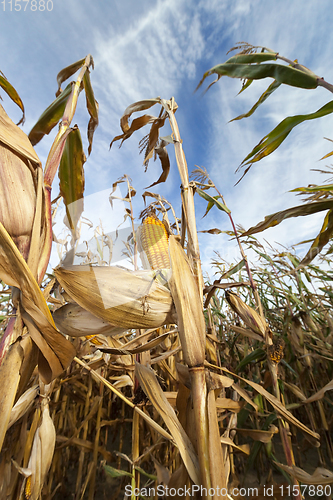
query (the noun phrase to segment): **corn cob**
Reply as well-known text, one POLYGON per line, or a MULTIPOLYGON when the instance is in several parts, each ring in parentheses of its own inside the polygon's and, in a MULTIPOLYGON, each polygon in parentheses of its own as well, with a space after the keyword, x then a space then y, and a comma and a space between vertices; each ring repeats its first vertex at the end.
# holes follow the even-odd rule
POLYGON ((154 213, 150 213, 143 221, 143 222, 139 229, 138 243, 140 252, 144 252, 148 260, 149 265, 151 270, 164 269, 170 269, 170 261, 168 247, 169 234, 163 221, 162 223, 154 213))

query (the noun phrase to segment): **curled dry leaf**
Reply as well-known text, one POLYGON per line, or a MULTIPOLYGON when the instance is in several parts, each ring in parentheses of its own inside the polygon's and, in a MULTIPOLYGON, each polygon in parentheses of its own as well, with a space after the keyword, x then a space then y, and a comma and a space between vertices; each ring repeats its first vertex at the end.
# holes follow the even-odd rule
POLYGON ((263 430, 249 429, 236 429, 237 433, 241 434, 243 436, 248 436, 252 438, 253 440, 262 442, 263 443, 269 443, 275 433, 276 435, 279 431, 279 429, 275 426, 271 424, 268 431, 263 430))
POLYGON ((326 391, 331 390, 333 390, 333 380, 332 380, 327 384, 320 390, 315 394, 309 398, 305 400, 304 399, 304 403, 309 403, 320 400, 321 399, 324 397, 326 391))
POLYGON ((198 459, 192 444, 190 440, 179 421, 172 407, 165 396, 152 369, 136 363, 136 374, 142 388, 156 410, 163 419, 176 443, 189 475, 195 484, 200 484, 199 469, 198 459))
POLYGON ((280 463, 276 463, 279 467, 285 471, 292 477, 305 484, 312 485, 322 485, 333 484, 333 472, 321 467, 317 468, 312 475, 311 475, 300 468, 295 466, 287 466, 280 463))

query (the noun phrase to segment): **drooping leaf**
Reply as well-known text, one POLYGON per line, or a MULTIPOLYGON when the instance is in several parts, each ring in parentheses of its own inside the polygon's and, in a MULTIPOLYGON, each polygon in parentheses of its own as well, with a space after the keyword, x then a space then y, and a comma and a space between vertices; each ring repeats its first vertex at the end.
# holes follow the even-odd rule
POLYGON ((25 112, 23 103, 19 95, 16 90, 5 77, 0 71, 0 86, 7 94, 12 100, 15 104, 17 104, 22 111, 23 114, 21 119, 18 124, 24 123, 25 117, 25 112))
POLYGON ((82 142, 80 132, 78 128, 74 128, 67 137, 65 147, 61 159, 59 169, 60 189, 60 193, 63 197, 66 208, 66 213, 69 227, 73 233, 75 233, 76 227, 83 210, 84 176, 83 166, 86 160, 83 150, 82 142))
POLYGON ((137 466, 133 467, 141 474, 145 476, 154 481, 158 480, 157 479, 157 476, 152 474, 150 474, 145 471, 141 468, 137 466))
POLYGON ((136 102, 128 106, 125 111, 122 117, 121 116, 120 124, 123 131, 124 132, 126 132, 129 128, 128 120, 132 114, 132 113, 142 111, 148 109, 158 103, 160 103, 160 98, 158 97, 156 98, 148 99, 136 102))
POLYGON ((310 192, 329 191, 333 191, 333 184, 326 184, 328 185, 314 186, 302 187, 291 190, 289 191, 292 192, 310 192))
POLYGON ((143 115, 133 120, 131 124, 124 133, 113 138, 113 139, 110 144, 110 148, 112 147, 113 143, 119 140, 123 140, 122 141, 120 145, 121 148, 122 143, 132 135, 135 131, 140 129, 149 123, 152 123, 156 118, 156 117, 149 115, 143 115))
POLYGON ((113 468, 112 466, 107 465, 103 465, 103 467, 107 475, 111 476, 113 478, 117 478, 125 476, 132 478, 132 474, 126 471, 113 468))
POLYGON ((217 228, 211 228, 213 229, 205 230, 197 231, 200 233, 218 234, 220 234, 224 232, 217 228))
POLYGON ((318 110, 316 112, 304 115, 297 115, 286 118, 266 136, 262 139, 242 162, 241 166, 248 165, 258 161, 267 156, 277 149, 280 144, 284 141, 294 127, 307 120, 316 119, 329 114, 333 112, 333 102, 332 100, 318 110))
MULTIPOLYGON (((213 74, 217 74, 219 76, 228 76, 232 78, 236 78, 254 80, 262 79, 268 77, 272 78, 278 82, 299 88, 312 89, 316 88, 318 84, 316 76, 292 67, 279 64, 270 63, 264 64, 254 64, 256 65, 225 62, 225 63, 215 66, 205 73, 197 88, 199 88, 207 77, 213 74)), ((242 61, 246 57, 258 58, 260 54, 254 55, 242 55, 242 61)), ((276 57, 275 56, 270 58, 272 59, 276 57)))
POLYGON ((58 90, 56 95, 58 96, 60 94, 61 90, 61 84, 69 78, 77 71, 82 67, 85 62, 86 58, 84 58, 66 67, 59 72, 57 76, 58 90))
POLYGON ((153 183, 147 187, 147 189, 152 187, 167 180, 170 170, 170 161, 168 153, 166 147, 165 148, 166 143, 162 140, 159 146, 155 147, 155 151, 159 158, 161 163, 162 168, 162 172, 158 180, 153 183))
POLYGON ((238 94, 238 95, 245 91, 253 82, 253 80, 251 80, 247 79, 244 84, 243 84, 241 89, 238 94))
POLYGON ((51 104, 42 114, 37 121, 31 130, 28 136, 32 145, 36 145, 43 137, 45 134, 49 134, 50 132, 57 124, 62 117, 69 97, 71 93, 72 83, 69 83, 65 89, 51 104))
POLYGON ((264 221, 262 221, 242 234, 242 236, 246 236, 260 232, 261 232, 270 227, 273 227, 277 225, 287 218, 310 215, 321 211, 333 209, 333 200, 327 200, 325 201, 315 202, 294 207, 281 211, 265 217, 264 221))
POLYGON ((300 264, 303 265, 309 264, 320 252, 324 246, 328 243, 333 233, 333 210, 329 210, 325 217, 323 225, 320 232, 315 239, 309 250, 306 255, 303 259, 300 264))
POLYGON ((85 91, 86 97, 86 103, 88 111, 90 116, 90 120, 88 126, 87 135, 89 144, 88 151, 88 155, 90 155, 92 148, 93 136, 96 129, 98 125, 98 104, 95 99, 93 89, 91 83, 90 77, 89 70, 87 70, 84 75, 83 79, 83 83, 85 91))
POLYGON ((269 86, 264 93, 260 96, 258 100, 248 112, 244 114, 242 114, 231 120, 231 122, 234 121, 251 116, 262 103, 282 84, 275 81, 274 80, 269 86))
POLYGON ((197 187, 196 188, 196 192, 204 199, 209 202, 205 215, 206 215, 212 206, 216 205, 218 209, 225 212, 229 214, 231 212, 226 205, 219 201, 218 197, 214 197, 208 194, 208 193, 197 187))

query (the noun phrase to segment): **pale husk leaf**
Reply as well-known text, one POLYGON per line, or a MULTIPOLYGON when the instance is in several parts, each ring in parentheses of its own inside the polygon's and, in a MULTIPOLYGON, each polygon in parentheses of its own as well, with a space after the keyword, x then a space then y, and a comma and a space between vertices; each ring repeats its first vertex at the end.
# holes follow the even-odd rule
POLYGON ((173 323, 172 312, 172 299, 169 290, 156 282, 154 273, 150 271, 139 271, 135 272, 117 267, 95 266, 82 265, 78 266, 58 267, 54 272, 60 284, 72 299, 82 307, 110 324, 126 328, 155 328, 167 323, 173 323))
POLYGON ((7 430, 18 420, 31 408, 38 393, 39 387, 37 384, 26 390, 22 396, 18 400, 13 407, 11 411, 10 418, 8 424, 7 430))
POLYGON ((42 403, 42 411, 41 424, 37 429, 35 434, 28 466, 32 471, 29 488, 31 491, 31 495, 28 500, 38 500, 47 474, 52 461, 56 439, 56 433, 53 422, 49 414, 49 406, 45 398, 42 403))
POLYGON ((53 314, 53 318, 56 325, 59 330, 66 335, 77 337, 93 335, 115 336, 125 331, 125 328, 112 325, 94 315, 77 304, 69 303, 56 310, 53 314))

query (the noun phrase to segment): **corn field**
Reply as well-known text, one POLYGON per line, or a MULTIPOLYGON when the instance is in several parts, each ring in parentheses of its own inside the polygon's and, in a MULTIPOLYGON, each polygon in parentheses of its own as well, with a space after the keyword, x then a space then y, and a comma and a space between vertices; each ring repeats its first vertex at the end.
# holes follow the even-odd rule
MULTIPOLYGON (((180 213, 161 195, 147 190, 143 195, 153 201, 139 214, 134 213, 132 200, 137 191, 124 171, 112 188, 123 182, 128 192, 122 200, 133 229, 126 249, 133 269, 115 266, 88 253, 82 265, 73 264, 79 240, 79 223, 83 211, 85 155, 78 126, 71 126, 80 94, 84 92, 90 120, 87 127, 88 155, 93 152, 93 137, 98 124, 98 105, 90 78, 93 60, 90 55, 58 72, 56 97, 27 135, 13 122, 0 104, 0 240, 1 318, 0 351, 0 500, 166 498, 234 499, 239 498, 333 498, 332 391, 333 387, 333 302, 331 248, 333 201, 333 184, 295 188, 304 197, 303 203, 268 216, 247 231, 237 225, 222 193, 203 167, 197 167, 190 176, 175 114, 178 107, 175 99, 150 98, 128 105, 120 119, 121 133, 111 141, 124 143, 145 126, 149 131, 139 142, 146 169, 153 158, 159 159, 163 173, 149 188, 168 181, 172 151, 181 182, 179 197, 180 213), (216 280, 203 280, 195 208, 198 196, 207 203, 205 216, 212 209, 231 222, 229 234, 239 245, 239 262, 226 262, 221 248, 212 264, 216 280), (305 216, 325 211, 323 224, 302 260, 293 249, 267 248, 253 235, 293 217, 305 216), (72 244, 55 270, 49 268, 55 215, 60 197, 66 209, 66 222, 72 244), (55 136, 44 166, 33 147, 48 133, 55 136), (52 199, 52 183, 59 173, 60 196, 52 199), (165 124, 171 127, 171 136, 160 135, 165 124), (61 85, 78 73, 75 79, 62 90, 61 85), (256 255, 254 264, 246 257, 256 255), (155 114, 145 114, 154 107, 155 114)), ((205 73, 199 87, 213 74, 218 75, 208 88, 224 76, 241 79, 243 92, 258 79, 274 79, 250 111, 236 119, 249 117, 283 84, 313 91, 319 86, 333 93, 333 86, 307 68, 264 47, 254 47, 243 42, 234 48, 238 53, 205 73)), ((244 176, 254 164, 275 151, 298 124, 333 113, 333 100, 312 114, 286 117, 247 155, 240 167, 244 176)), ((13 85, 0 74, 0 88, 21 108, 24 117, 24 106, 13 85)))

